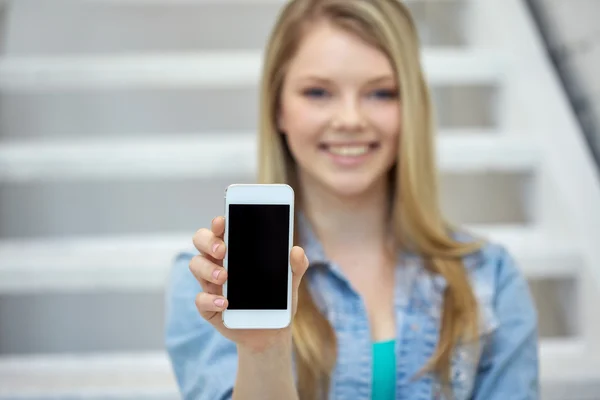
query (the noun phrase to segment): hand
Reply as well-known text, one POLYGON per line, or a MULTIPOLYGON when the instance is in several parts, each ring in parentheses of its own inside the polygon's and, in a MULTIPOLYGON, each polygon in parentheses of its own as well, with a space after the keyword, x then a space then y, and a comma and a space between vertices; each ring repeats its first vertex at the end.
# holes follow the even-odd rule
MULTIPOLYGON (((227 272, 221 264, 227 250, 223 238, 225 227, 225 217, 217 217, 212 220, 211 229, 201 229, 197 231, 193 238, 194 245, 200 253, 190 261, 190 269, 204 290, 196 296, 195 302, 201 316, 210 323, 224 336, 245 349, 255 352, 262 352, 273 346, 285 343, 291 343, 291 326, 282 329, 254 330, 234 330, 226 328, 222 321, 222 313, 227 307, 228 303, 222 294, 222 286, 228 278, 227 272)), ((290 259, 292 274, 292 321, 296 312, 298 288, 309 263, 302 248, 295 245, 291 250, 290 259)))

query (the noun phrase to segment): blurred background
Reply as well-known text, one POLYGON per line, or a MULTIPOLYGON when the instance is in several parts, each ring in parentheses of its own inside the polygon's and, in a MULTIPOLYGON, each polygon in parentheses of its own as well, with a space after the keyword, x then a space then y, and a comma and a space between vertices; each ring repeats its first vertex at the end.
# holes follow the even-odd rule
MULTIPOLYGON (((263 45, 283 0, 1 0, 0 15, 0 399, 177 399, 178 393, 163 346, 164 288, 171 263, 177 252, 191 248, 192 233, 223 212, 223 191, 229 183, 252 182, 256 163, 257 88, 263 45)), ((444 209, 450 218, 508 247, 529 279, 540 314, 543 400, 600 400, 600 183, 598 178, 600 101, 600 0, 406 0, 418 24, 423 44, 423 62, 438 110, 438 152, 444 209)))

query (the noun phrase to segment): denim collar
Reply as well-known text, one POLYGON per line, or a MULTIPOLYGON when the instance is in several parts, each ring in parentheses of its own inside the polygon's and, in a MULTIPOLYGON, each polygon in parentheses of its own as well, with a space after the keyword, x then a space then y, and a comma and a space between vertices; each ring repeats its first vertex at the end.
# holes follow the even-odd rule
POLYGON ((303 248, 310 263, 311 268, 314 265, 328 264, 330 263, 325 254, 324 250, 313 229, 312 226, 306 217, 302 212, 298 212, 297 215, 296 222, 298 230, 300 244, 303 248))

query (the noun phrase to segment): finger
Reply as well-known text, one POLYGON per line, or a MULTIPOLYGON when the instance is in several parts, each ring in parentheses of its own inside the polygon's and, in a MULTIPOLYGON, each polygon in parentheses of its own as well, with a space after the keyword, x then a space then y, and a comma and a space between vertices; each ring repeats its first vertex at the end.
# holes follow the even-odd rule
POLYGON ((222 260, 225 254, 225 245, 222 239, 216 236, 211 230, 205 228, 201 228, 195 233, 193 237, 193 242, 196 249, 206 256, 212 257, 215 262, 222 260))
POLYGON ((221 216, 220 216, 213 218, 211 225, 211 230, 213 234, 217 237, 221 239, 223 239, 223 237, 225 229, 225 218, 221 216))
MULTIPOLYGON (((211 322, 216 322, 212 320, 219 314, 227 308, 228 304, 227 299, 221 296, 211 294, 202 292, 196 296, 195 301, 196 306, 201 316, 207 320, 211 322)), ((218 317, 217 320, 221 320, 218 317)))
POLYGON ((212 283, 205 280, 200 280, 202 281, 199 281, 202 288, 202 291, 210 294, 219 295, 223 295, 223 286, 212 283))
POLYGON ((294 246, 291 251, 290 256, 290 261, 292 270, 293 278, 293 284, 294 290, 298 288, 301 280, 308 267, 309 263, 304 251, 300 246, 294 246))
POLYGON ((190 260, 189 267, 192 273, 199 282, 203 281, 203 280, 220 286, 224 284, 227 278, 227 270, 221 266, 214 263, 203 255, 196 255, 190 260))

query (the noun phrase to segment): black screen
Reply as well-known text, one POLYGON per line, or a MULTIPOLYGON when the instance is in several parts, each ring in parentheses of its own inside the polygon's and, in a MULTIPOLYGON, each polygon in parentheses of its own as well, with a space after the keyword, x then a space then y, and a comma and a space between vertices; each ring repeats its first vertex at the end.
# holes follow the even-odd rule
POLYGON ((264 205, 230 204, 229 208, 228 233, 228 267, 227 296, 230 310, 283 310, 287 308, 288 266, 289 246, 289 221, 290 205, 264 205))

